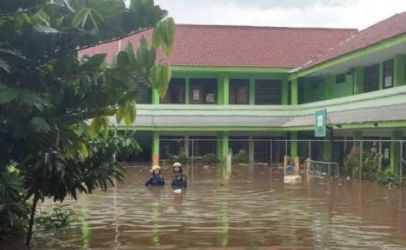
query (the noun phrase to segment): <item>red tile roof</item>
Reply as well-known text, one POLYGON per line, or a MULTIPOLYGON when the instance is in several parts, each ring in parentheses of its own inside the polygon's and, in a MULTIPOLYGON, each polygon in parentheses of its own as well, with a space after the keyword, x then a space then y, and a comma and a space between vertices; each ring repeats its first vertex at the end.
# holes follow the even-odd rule
POLYGON ((301 68, 309 68, 313 66, 317 65, 330 60, 350 53, 367 47, 386 40, 394 37, 406 34, 406 12, 403 12, 392 17, 384 20, 365 29, 343 41, 337 44, 318 57, 313 58, 307 58, 310 60, 301 68))
MULTIPOLYGON (((302 28, 257 27, 241 26, 196 25, 177 25, 173 52, 170 57, 164 60, 172 65, 179 66, 235 67, 286 68, 295 68, 303 64, 315 55, 320 54, 340 42, 357 33, 355 29, 302 28)), ((82 54, 107 53, 110 60, 119 50, 120 46, 124 47, 129 40, 136 46, 140 37, 140 33, 121 40, 103 44, 90 48, 81 51, 82 54)), ((151 32, 147 31, 142 34, 149 37, 151 32)))

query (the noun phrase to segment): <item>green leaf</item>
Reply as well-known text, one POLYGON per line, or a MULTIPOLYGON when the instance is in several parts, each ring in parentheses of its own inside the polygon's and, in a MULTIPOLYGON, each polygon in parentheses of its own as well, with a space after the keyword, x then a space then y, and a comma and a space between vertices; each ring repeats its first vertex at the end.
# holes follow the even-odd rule
POLYGON ((83 157, 83 158, 87 158, 89 157, 89 153, 87 145, 85 143, 81 143, 80 146, 80 151, 83 157))
POLYGON ((85 58, 87 59, 84 63, 80 65, 80 70, 85 71, 83 70, 95 69, 99 68, 101 65, 105 63, 106 54, 98 54, 85 58))
POLYGON ((171 71, 169 66, 167 65, 157 65, 155 66, 154 66, 151 72, 151 76, 150 80, 152 84, 153 87, 158 90, 159 95, 161 99, 165 97, 171 76, 171 71))
POLYGON ((6 85, 0 84, 0 104, 5 104, 10 102, 17 98, 17 92, 15 89, 9 88, 6 85))
POLYGON ((154 48, 159 48, 161 45, 162 39, 160 35, 160 31, 159 33, 158 28, 154 29, 152 37, 152 44, 154 48))
POLYGON ((118 125, 122 120, 123 120, 126 115, 126 106, 124 105, 120 105, 118 109, 117 108, 116 117, 116 121, 118 125))
POLYGON ((83 28, 87 20, 88 16, 90 12, 90 9, 88 8, 83 8, 77 12, 74 16, 72 20, 72 26, 75 28, 79 28, 81 26, 83 28))
POLYGON ((131 102, 127 104, 127 114, 125 118, 125 122, 127 126, 132 125, 135 119, 135 106, 133 102, 131 102))
POLYGON ((91 121, 89 133, 90 137, 94 139, 95 138, 100 134, 102 128, 101 121, 100 117, 96 117, 91 121))
POLYGON ((118 55, 117 56, 117 66, 120 68, 126 68, 128 67, 130 62, 127 52, 123 51, 120 51, 118 55))
POLYGON ((46 122, 44 118, 40 117, 33 117, 30 122, 30 123, 34 128, 33 130, 37 132, 46 132, 50 131, 51 128, 50 125, 46 122))
POLYGON ((34 25, 34 29, 39 32, 44 33, 59 33, 59 31, 49 26, 39 24, 35 24, 37 25, 34 25))
POLYGON ((8 73, 10 72, 10 65, 4 60, 0 58, 0 69, 1 69, 8 73))

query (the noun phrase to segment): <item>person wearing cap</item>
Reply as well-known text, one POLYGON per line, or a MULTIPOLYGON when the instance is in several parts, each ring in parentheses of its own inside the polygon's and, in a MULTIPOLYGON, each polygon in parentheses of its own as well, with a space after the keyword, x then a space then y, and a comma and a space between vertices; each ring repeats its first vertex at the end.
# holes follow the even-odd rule
POLYGON ((160 166, 156 165, 154 165, 150 171, 152 172, 151 176, 148 179, 145 184, 145 186, 164 186, 165 184, 164 178, 159 174, 161 174, 161 170, 160 166))
POLYGON ((186 188, 187 186, 187 178, 185 174, 183 172, 181 163, 177 162, 176 161, 173 165, 173 176, 172 183, 171 185, 173 189, 179 189, 186 188))

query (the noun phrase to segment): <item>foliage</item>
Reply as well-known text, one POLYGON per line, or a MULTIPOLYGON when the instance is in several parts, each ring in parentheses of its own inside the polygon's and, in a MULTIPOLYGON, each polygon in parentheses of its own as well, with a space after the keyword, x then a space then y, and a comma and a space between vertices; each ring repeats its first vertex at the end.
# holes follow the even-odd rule
POLYGON ((73 210, 69 208, 65 205, 58 205, 49 211, 39 213, 35 219, 36 224, 48 230, 49 229, 59 229, 68 226, 74 221, 75 215, 73 210))
POLYGON ((390 169, 387 169, 383 171, 380 171, 377 173, 375 178, 377 182, 384 185, 389 188, 394 186, 398 186, 399 184, 399 176, 393 173, 390 169))
POLYGON ((237 154, 233 156, 233 161, 235 164, 242 163, 248 163, 249 159, 248 153, 244 150, 240 150, 237 154))
POLYGON ((18 237, 21 237, 24 233, 26 220, 28 216, 28 209, 26 205, 22 200, 21 195, 23 191, 23 185, 22 180, 17 171, 12 167, 8 167, 6 171, 0 172, 0 242, 5 242, 10 241, 18 237))
POLYGON ((186 164, 188 162, 188 158, 186 154, 184 153, 182 153, 178 155, 171 155, 169 161, 169 162, 173 164, 175 162, 179 162, 183 164, 186 164))
POLYGON ((173 43, 174 27, 173 19, 152 0, 130 0, 128 8, 122 0, 33 0, 31 1, 1 1, 0 6, 0 156, 0 175, 4 175, 6 167, 13 162, 19 171, 25 191, 24 200, 32 199, 30 222, 27 240, 29 243, 37 201, 48 197, 62 202, 68 194, 76 198, 78 192, 90 193, 97 187, 104 189, 115 179, 121 179, 122 169, 115 156, 126 151, 133 151, 138 147, 131 136, 113 136, 109 132, 111 117, 115 117, 116 122, 131 126, 136 116, 135 107, 135 97, 140 85, 147 85, 157 89, 160 95, 164 96, 170 77, 170 69, 168 65, 157 65, 155 56, 161 49, 165 55, 170 52, 173 43), (139 32, 140 42, 134 49, 130 44, 124 47, 111 62, 106 60, 106 54, 82 55, 81 49, 124 37, 139 32), (151 27, 154 41, 150 47, 140 32, 151 27))
POLYGON ((389 169, 384 169, 380 168, 380 163, 383 159, 382 155, 376 152, 368 151, 364 151, 362 155, 362 170, 360 163, 360 152, 359 148, 353 148, 345 160, 345 174, 351 174, 355 178, 359 177, 361 172, 363 179, 372 180, 387 186, 393 186, 398 185, 398 176, 389 169))
POLYGON ((217 157, 218 156, 212 153, 208 153, 208 154, 203 155, 201 160, 202 164, 208 165, 215 164, 220 162, 219 158, 217 157))

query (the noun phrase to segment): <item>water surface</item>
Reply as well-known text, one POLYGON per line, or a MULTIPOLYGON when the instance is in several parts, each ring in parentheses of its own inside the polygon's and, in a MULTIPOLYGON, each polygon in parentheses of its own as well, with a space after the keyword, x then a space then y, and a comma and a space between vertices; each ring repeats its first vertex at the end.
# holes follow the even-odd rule
MULTIPOLYGON (((69 248, 118 249, 177 249, 182 248, 215 249, 219 248, 238 249, 300 249, 406 249, 406 191, 396 190, 387 190, 383 186, 367 182, 324 179, 314 178, 301 184, 291 185, 283 184, 279 171, 265 166, 236 166, 229 170, 219 167, 186 167, 189 183, 187 191, 180 194, 173 193, 170 187, 171 169, 162 170, 168 184, 163 188, 147 188, 143 185, 150 172, 145 168, 129 168, 124 182, 106 192, 97 192, 91 195, 81 196, 78 201, 68 201, 80 219, 70 227, 56 232, 41 232, 43 239, 52 239, 69 248)), ((37 242, 35 248, 41 249, 37 242)))

